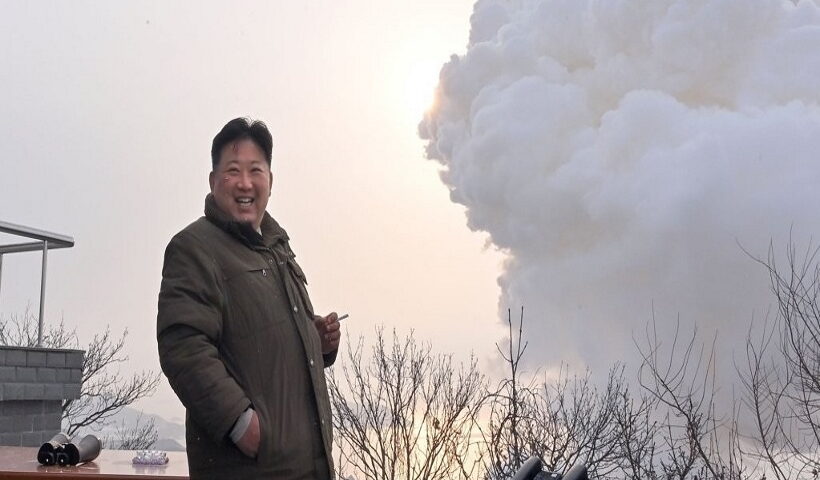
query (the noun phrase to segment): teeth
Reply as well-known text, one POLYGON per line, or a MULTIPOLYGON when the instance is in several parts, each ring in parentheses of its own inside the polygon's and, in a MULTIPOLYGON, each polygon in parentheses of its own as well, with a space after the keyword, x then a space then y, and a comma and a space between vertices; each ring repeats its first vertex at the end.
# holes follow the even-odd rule
POLYGON ((248 198, 239 198, 241 199, 237 199, 237 202, 241 204, 248 204, 252 203, 252 199, 248 198))

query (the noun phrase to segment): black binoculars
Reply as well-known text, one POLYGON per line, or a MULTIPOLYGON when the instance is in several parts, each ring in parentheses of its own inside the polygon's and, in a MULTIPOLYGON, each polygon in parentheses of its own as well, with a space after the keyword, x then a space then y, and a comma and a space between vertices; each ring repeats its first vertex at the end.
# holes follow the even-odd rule
POLYGON ((564 474, 545 472, 543 470, 543 463, 539 457, 531 456, 519 469, 514 476, 512 480, 534 480, 538 479, 561 480, 589 480, 586 466, 582 464, 576 464, 564 474))
POLYGON ((42 445, 39 450, 37 456, 37 461, 43 465, 58 465, 62 466, 71 465, 76 465, 94 460, 100 453, 102 446, 100 440, 93 435, 87 435, 80 440, 77 444, 71 442, 66 434, 61 432, 57 434, 50 440, 42 445))

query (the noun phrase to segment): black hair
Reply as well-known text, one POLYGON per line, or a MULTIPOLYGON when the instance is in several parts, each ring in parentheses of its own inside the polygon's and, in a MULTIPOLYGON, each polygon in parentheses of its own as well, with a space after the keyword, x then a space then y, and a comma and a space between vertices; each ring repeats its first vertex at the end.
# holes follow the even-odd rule
POLYGON ((272 158, 272 136, 265 123, 259 120, 252 121, 248 118, 242 117, 238 117, 228 122, 213 139, 211 152, 212 160, 212 169, 215 171, 219 163, 222 150, 226 145, 240 140, 247 139, 252 141, 264 152, 267 163, 270 167, 272 158))

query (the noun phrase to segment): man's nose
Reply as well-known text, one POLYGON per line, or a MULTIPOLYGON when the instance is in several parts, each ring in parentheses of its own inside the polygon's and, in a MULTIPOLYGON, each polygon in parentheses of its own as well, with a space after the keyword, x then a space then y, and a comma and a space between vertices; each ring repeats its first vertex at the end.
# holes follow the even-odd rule
POLYGON ((251 178, 250 174, 246 172, 242 172, 239 176, 237 186, 242 189, 248 189, 252 188, 251 178))

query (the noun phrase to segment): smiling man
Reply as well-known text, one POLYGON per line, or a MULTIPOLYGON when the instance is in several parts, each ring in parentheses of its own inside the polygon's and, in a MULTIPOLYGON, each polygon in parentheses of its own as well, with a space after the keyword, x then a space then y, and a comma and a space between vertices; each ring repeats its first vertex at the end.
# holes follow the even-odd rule
POLYGON ((295 259, 286 231, 266 212, 272 181, 271 165, 272 139, 265 123, 238 118, 227 123, 212 141, 212 168, 209 178, 211 192, 205 199, 205 215, 174 236, 166 249, 158 307, 157 333, 161 367, 186 409, 186 437, 190 479, 258 478, 273 479, 333 479, 331 415, 324 370, 336 357, 341 332, 335 311, 325 316, 315 315, 306 289, 307 279, 295 259))

